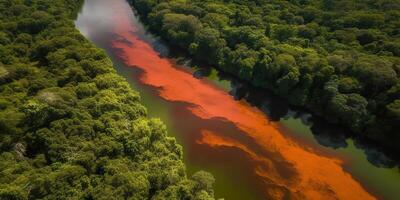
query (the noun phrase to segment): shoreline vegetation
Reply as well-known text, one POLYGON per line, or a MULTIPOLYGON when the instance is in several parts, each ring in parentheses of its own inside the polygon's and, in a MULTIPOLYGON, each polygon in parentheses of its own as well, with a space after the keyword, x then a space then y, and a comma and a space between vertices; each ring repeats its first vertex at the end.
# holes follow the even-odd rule
POLYGON ((165 125, 159 119, 148 119, 145 108, 140 104, 139 94, 131 89, 127 81, 117 74, 111 61, 103 51, 93 45, 76 30, 73 22, 84 0, 22 0, 10 1, 0 1, 0 176, 0 199, 17 200, 30 199, 188 199, 209 200, 214 199, 212 186, 214 179, 211 174, 201 171, 188 178, 182 159, 182 148, 174 138, 167 136, 165 125))
POLYGON ((203 1, 195 0, 181 1, 129 0, 150 30, 163 38, 170 44, 183 49, 194 59, 207 63, 250 83, 254 86, 267 89, 288 100, 290 104, 306 108, 330 122, 344 125, 359 136, 367 138, 399 153, 400 129, 400 33, 400 2, 392 0, 349 1, 345 0, 336 1, 328 0, 309 1, 305 0, 284 1, 272 0, 231 0, 225 1, 219 0, 203 1))

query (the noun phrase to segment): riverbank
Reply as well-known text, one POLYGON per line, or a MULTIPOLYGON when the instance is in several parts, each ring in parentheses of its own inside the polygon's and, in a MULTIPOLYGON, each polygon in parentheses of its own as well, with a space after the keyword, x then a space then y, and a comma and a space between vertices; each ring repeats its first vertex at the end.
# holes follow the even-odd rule
POLYGON ((78 0, 58 0, 46 1, 33 0, 29 1, 1 1, 0 6, 0 173, 0 199, 10 200, 47 199, 67 200, 74 199, 215 199, 212 186, 214 179, 209 173, 201 171, 188 177, 182 159, 182 148, 173 137, 168 136, 164 125, 160 120, 149 118, 145 107, 141 104, 138 92, 132 89, 126 80, 117 74, 112 62, 103 50, 96 47, 77 30, 73 21, 77 16, 84 1, 78 0))
MULTIPOLYGON (((365 99, 365 92, 360 95, 355 92, 345 92, 342 88, 357 87, 353 83, 362 83, 364 79, 356 81, 352 79, 352 75, 339 73, 333 64, 326 65, 318 62, 326 60, 327 55, 308 48, 302 48, 290 43, 285 46, 269 41, 264 49, 270 63, 266 67, 258 57, 262 56, 259 52, 260 47, 256 47, 256 52, 252 48, 258 41, 261 46, 269 39, 264 36, 259 35, 257 31, 246 30, 251 26, 238 26, 225 24, 224 28, 219 27, 216 21, 215 27, 211 24, 207 24, 211 18, 204 17, 209 13, 217 15, 223 20, 224 6, 216 3, 213 11, 208 11, 209 7, 207 3, 187 3, 186 7, 178 3, 171 5, 165 3, 161 6, 143 1, 129 1, 140 8, 139 13, 152 30, 170 43, 183 49, 194 58, 210 64, 217 67, 221 70, 232 74, 256 86, 266 88, 288 100, 291 104, 308 108, 318 115, 333 123, 340 123, 351 129, 357 137, 366 138, 382 145, 391 151, 400 151, 395 141, 399 141, 396 125, 396 117, 385 116, 389 112, 385 106, 396 99, 396 86, 394 85, 390 92, 385 91, 389 88, 382 89, 383 94, 390 93, 385 100, 367 99, 369 103, 365 99), (287 69, 275 64, 280 58, 283 63, 289 64, 291 59, 301 66, 293 66, 287 68, 295 71, 283 76, 278 80, 273 73, 287 69), (231 40, 244 44, 243 48, 235 49, 231 40), (260 70, 260 66, 273 71, 266 75, 260 70), (235 52, 225 56, 224 50, 228 47, 235 52), (239 63, 234 63, 229 55, 241 55, 236 59, 239 63), (179 30, 180 22, 184 23, 188 22, 186 29, 179 30), (280 49, 277 54, 271 55, 276 49, 280 49), (155 14, 151 9, 160 9, 155 14), (225 62, 231 62, 231 65, 220 64, 225 62), (314 59, 315 64, 306 63, 314 59), (315 68, 316 72, 310 72, 311 68, 315 68), (194 12, 196 6, 200 12, 194 12), (372 109, 375 101, 377 107, 372 109), (257 58, 253 59, 253 53, 257 58), (281 83, 285 86, 279 87, 281 83), (204 54, 199 53, 200 49, 204 54), (166 19, 165 14, 169 15, 166 19), (236 66, 237 70, 233 70, 236 66), (185 37, 178 39, 174 38, 185 37)), ((236 8, 236 4, 231 5, 227 10, 236 8)), ((388 68, 391 74, 396 74, 393 70, 388 68)), ((399 61, 394 57, 392 61, 395 63, 399 61)), ((385 60, 386 58, 380 57, 375 59, 385 60)), ((246 7, 246 3, 240 6, 246 7)), ((255 30, 259 27, 253 27, 255 30)))
POLYGON ((111 4, 106 1, 96 1, 93 9, 88 9, 82 19, 78 21, 78 25, 87 37, 106 50, 116 63, 120 73, 132 82, 132 86, 141 90, 145 98, 143 103, 151 105, 151 113, 155 116, 166 117, 170 129, 175 129, 174 133, 185 149, 185 161, 190 171, 197 168, 202 168, 213 172, 216 179, 216 197, 225 197, 231 199, 244 199, 249 198, 244 190, 248 190, 263 194, 264 198, 277 198, 281 195, 303 195, 312 196, 313 191, 318 195, 322 195, 323 191, 306 184, 307 180, 313 180, 335 191, 335 195, 343 196, 352 195, 334 182, 333 176, 323 175, 315 175, 315 179, 307 171, 312 169, 322 174, 335 174, 336 179, 349 184, 360 196, 368 195, 369 184, 361 183, 358 178, 350 176, 344 166, 352 167, 351 163, 334 154, 325 154, 319 147, 314 149, 309 146, 291 138, 286 138, 287 133, 281 132, 277 123, 270 120, 268 116, 244 101, 237 101, 225 90, 220 88, 220 84, 213 84, 219 80, 195 79, 191 70, 178 64, 176 60, 166 57, 169 50, 155 38, 146 31, 124 1, 115 1, 111 4), (325 169, 316 169, 314 163, 324 163, 325 169), (292 157, 297 152, 303 155, 300 160, 292 157), (90 13, 103 13, 107 15, 90 15, 90 13), (312 160, 320 160, 313 162, 306 162, 301 159, 312 160), (286 153, 291 149, 293 154, 286 153), (302 168, 300 163, 304 164, 302 168))
MULTIPOLYGON (((223 197, 230 200, 279 198, 278 195, 288 195, 299 186, 301 182, 311 178, 304 169, 313 169, 319 173, 327 173, 314 168, 310 163, 301 160, 309 160, 308 156, 302 158, 298 161, 288 158, 282 149, 296 149, 301 152, 308 151, 308 155, 327 160, 337 160, 341 162, 332 165, 346 175, 345 182, 350 181, 356 182, 367 192, 377 197, 390 200, 400 195, 398 189, 400 181, 399 170, 379 152, 369 146, 363 146, 358 142, 345 137, 346 130, 341 130, 334 126, 328 126, 312 118, 310 114, 290 108, 279 98, 273 98, 271 94, 260 94, 258 89, 246 88, 244 83, 223 74, 212 68, 200 66, 189 68, 190 59, 175 57, 175 49, 171 49, 158 38, 147 31, 125 0, 88 0, 87 8, 82 11, 76 23, 80 31, 97 46, 105 50, 112 59, 117 72, 125 78, 135 90, 140 91, 142 98, 141 103, 147 107, 150 116, 160 118, 167 124, 168 131, 183 147, 183 157, 189 176, 200 169, 211 172, 215 178, 215 197, 219 198, 223 197), (251 127, 255 127, 257 131, 243 131, 241 124, 248 124, 247 113, 254 113, 266 120, 253 120, 251 127), (293 144, 288 146, 272 140, 268 143, 264 143, 265 138, 280 138, 293 144), (292 183, 291 191, 285 191, 279 182, 292 183), (296 162, 304 162, 308 167, 298 168, 296 162), (275 178, 269 179, 261 174, 267 174, 275 178), (263 161, 270 160, 271 165, 263 161), (264 138, 260 141, 257 135, 264 138), (219 109, 211 109, 213 105, 219 109), (266 172, 260 174, 260 170, 266 172), (204 117, 206 113, 209 117, 204 117)), ((325 179, 317 180, 325 183, 323 188, 334 188, 335 193, 347 194, 325 179)), ((330 171, 337 180, 342 182, 343 176, 330 171)), ((323 192, 317 189, 310 189, 319 194, 323 192)), ((305 188, 313 188, 306 184, 305 188)), ((310 192, 304 192, 307 196, 310 192)))

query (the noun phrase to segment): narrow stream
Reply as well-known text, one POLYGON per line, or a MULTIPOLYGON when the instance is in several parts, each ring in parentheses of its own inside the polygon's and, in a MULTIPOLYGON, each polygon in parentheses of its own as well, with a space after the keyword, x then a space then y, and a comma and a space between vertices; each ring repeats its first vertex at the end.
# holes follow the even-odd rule
POLYGON ((76 22, 77 29, 97 46, 105 50, 112 59, 120 75, 124 76, 134 89, 141 93, 143 103, 147 108, 150 116, 160 118, 166 123, 171 136, 175 137, 184 148, 184 159, 189 175, 199 170, 210 171, 216 178, 215 189, 215 197, 230 200, 259 199, 394 199, 400 198, 400 173, 397 163, 391 160, 379 151, 363 143, 349 138, 344 129, 329 125, 305 112, 290 108, 284 101, 265 91, 257 89, 209 67, 193 66, 190 60, 175 55, 162 41, 146 31, 126 0, 86 0, 76 22))

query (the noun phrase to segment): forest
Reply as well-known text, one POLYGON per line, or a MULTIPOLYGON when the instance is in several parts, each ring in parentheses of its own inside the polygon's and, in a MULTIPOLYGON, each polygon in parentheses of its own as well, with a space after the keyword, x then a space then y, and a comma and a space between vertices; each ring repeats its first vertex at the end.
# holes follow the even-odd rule
POLYGON ((359 136, 370 139, 392 149, 400 150, 398 143, 400 139, 400 53, 400 1, 394 0, 237 0, 129 0, 151 31, 159 35, 170 44, 184 50, 192 57, 249 82, 255 86, 267 89, 288 100, 290 104, 308 109, 332 123, 344 125, 359 136))
POLYGON ((147 118, 146 108, 141 105, 139 94, 131 89, 126 80, 117 74, 111 61, 104 52, 85 39, 75 27, 73 21, 83 2, 82 0, 0 0, 0 199, 9 200, 40 199, 110 199, 186 199, 209 200, 214 199, 212 186, 214 179, 212 175, 201 170, 188 178, 182 159, 182 149, 175 139, 167 135, 165 125, 158 119, 147 118))

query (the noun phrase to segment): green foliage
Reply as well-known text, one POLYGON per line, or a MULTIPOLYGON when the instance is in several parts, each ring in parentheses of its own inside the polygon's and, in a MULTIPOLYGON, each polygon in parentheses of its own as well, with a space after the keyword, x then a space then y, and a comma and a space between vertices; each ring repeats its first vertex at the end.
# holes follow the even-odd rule
POLYGON ((396 122, 400 122, 400 100, 395 100, 395 101, 387 105, 388 114, 392 119, 398 121, 396 122))
POLYGON ((165 37, 169 39, 172 43, 176 44, 184 48, 187 48, 191 42, 192 41, 194 40, 194 36, 196 32, 200 30, 201 26, 201 23, 198 18, 192 15, 178 14, 166 14, 164 17, 162 31, 163 29, 163 33, 165 33, 165 37))
MULTIPOLYGON (((344 0, 289 1, 271 0, 242 0, 213 0, 207 1, 189 0, 185 1, 177 0, 162 1, 146 0, 130 0, 144 20, 150 25, 150 29, 160 34, 171 43, 187 49, 195 58, 216 66, 222 70, 249 81, 259 87, 267 88, 288 99, 290 103, 307 107, 330 121, 345 124, 358 133, 368 132, 368 136, 394 148, 399 148, 389 142, 394 140, 392 132, 396 132, 399 122, 393 119, 396 114, 398 95, 393 95, 393 88, 399 80, 400 67, 400 34, 399 30, 400 18, 400 3, 395 0, 378 0, 366 1, 344 0)), ((396 140, 400 139, 397 133, 396 140)))
POLYGON ((292 27, 288 25, 276 25, 273 30, 273 38, 274 38, 282 42, 285 41, 286 41, 292 37, 296 34, 292 27))
MULTIPOLYGON (((188 179, 182 160, 182 149, 175 140, 167 135, 165 126, 160 120, 147 118, 145 109, 140 103, 140 97, 113 68, 111 61, 102 50, 98 49, 81 36, 75 28, 70 17, 74 17, 82 2, 78 0, 32 0, 30 1, 0 1, 0 159, 0 199, 14 200, 35 199, 185 199, 213 199, 212 185, 214 180, 210 174, 201 172, 188 179)), ((167 36, 175 39, 186 38, 182 45, 192 44, 193 34, 200 30, 201 24, 194 15, 172 15, 165 20, 165 28, 172 31, 167 36)), ((201 55, 219 45, 220 42, 206 32, 202 36, 214 42, 213 46, 200 42, 196 54, 201 55)), ((218 36, 219 32, 212 29, 210 32, 218 36)))

